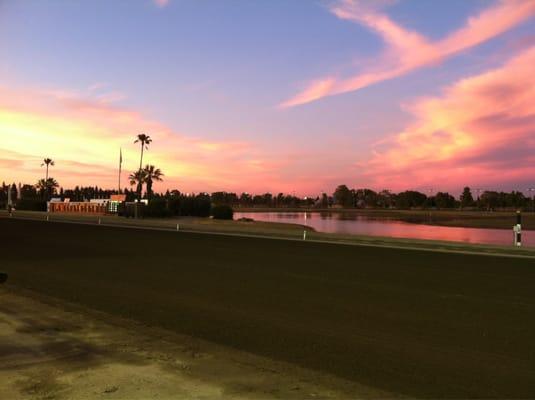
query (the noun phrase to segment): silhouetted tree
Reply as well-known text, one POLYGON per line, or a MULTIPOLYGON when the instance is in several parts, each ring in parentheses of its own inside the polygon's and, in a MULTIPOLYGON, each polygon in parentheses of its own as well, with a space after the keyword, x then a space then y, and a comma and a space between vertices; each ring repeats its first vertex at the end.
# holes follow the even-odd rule
POLYGON ((13 202, 16 202, 18 199, 18 194, 17 187, 15 183, 14 182, 11 186, 11 197, 13 202))
POLYGON ((480 207, 481 207, 488 210, 492 210, 498 207, 500 203, 500 196, 498 192, 494 191, 486 191, 480 196, 479 201, 480 207))
POLYGON ((438 192, 434 197, 434 202, 436 207, 441 208, 453 208, 456 206, 456 202, 455 197, 446 192, 438 192))
POLYGON ((45 158, 42 163, 41 166, 46 166, 46 170, 45 181, 48 181, 49 175, 49 167, 55 165, 55 163, 52 159, 48 158, 45 158))
POLYGON ((136 190, 137 198, 140 199, 142 194, 143 184, 145 183, 146 173, 141 169, 129 175, 130 184, 132 185, 136 185, 136 190))
POLYGON ((53 178, 51 177, 46 180, 44 179, 39 180, 37 184, 36 183, 36 188, 45 199, 48 199, 48 197, 54 194, 56 189, 59 185, 57 181, 53 178))
POLYGON ((329 206, 329 197, 326 193, 322 193, 321 197, 319 201, 319 206, 322 208, 328 208, 329 206))
POLYGON ((461 208, 462 207, 472 207, 474 204, 474 200, 471 191, 469 187, 465 187, 460 197, 461 208))
POLYGON ((143 134, 139 134, 138 133, 137 138, 134 142, 134 143, 138 143, 139 141, 141 148, 141 154, 140 161, 139 170, 142 170, 143 157, 144 151, 146 148, 148 151, 148 146, 152 141, 152 140, 149 135, 143 134))
POLYGON ((346 185, 339 185, 336 189, 333 195, 335 204, 339 205, 343 207, 349 207, 353 206, 353 197, 352 193, 346 185))
POLYGON ((356 201, 356 205, 359 207, 376 207, 378 203, 379 199, 378 194, 374 191, 370 189, 365 188, 363 189, 359 189, 355 191, 356 201))
POLYGON ((143 177, 145 178, 147 198, 150 200, 153 194, 152 187, 154 181, 162 181, 162 178, 164 175, 161 170, 153 165, 146 165, 143 171, 145 176, 143 177))
POLYGON ((391 192, 388 190, 381 190, 383 191, 379 192, 377 196, 378 198, 377 202, 378 206, 385 208, 391 208, 394 204, 394 199, 395 195, 391 192))
POLYGON ((252 203, 252 199, 251 195, 245 192, 240 195, 240 205, 245 206, 250 206, 252 203))
POLYGON ((426 194, 416 191, 407 191, 399 193, 395 196, 395 201, 396 207, 402 209, 416 207, 422 207, 425 205, 427 198, 426 194))

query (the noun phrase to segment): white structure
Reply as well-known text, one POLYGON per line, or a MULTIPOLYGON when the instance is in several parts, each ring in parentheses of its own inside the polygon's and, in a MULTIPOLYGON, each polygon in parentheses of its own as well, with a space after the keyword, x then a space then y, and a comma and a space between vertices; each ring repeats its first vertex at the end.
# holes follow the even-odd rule
POLYGON ((94 204, 105 205, 111 200, 109 199, 90 199, 90 203, 94 204))
POLYGON ((514 245, 520 247, 521 245, 521 215, 520 211, 517 211, 517 222, 515 226, 513 227, 514 237, 514 245))

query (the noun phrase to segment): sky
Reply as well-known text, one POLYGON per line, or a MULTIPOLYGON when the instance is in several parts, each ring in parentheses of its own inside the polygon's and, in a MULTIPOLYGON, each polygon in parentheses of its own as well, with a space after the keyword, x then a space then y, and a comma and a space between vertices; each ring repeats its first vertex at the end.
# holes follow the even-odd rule
POLYGON ((304 196, 333 191, 338 184, 361 188, 460 193, 465 185, 484 190, 522 190, 535 186, 535 0, 377 0, 373 1, 353 0, 221 0, 0 0, 0 181, 34 183, 45 175, 41 160, 48 156, 56 161, 50 173, 63 187, 82 185, 117 188, 119 150, 123 151, 122 187, 128 186, 128 175, 139 167, 140 147, 133 143, 137 134, 146 133, 153 139, 143 163, 159 166, 166 176, 155 190, 178 189, 183 192, 219 191, 291 193, 304 196))

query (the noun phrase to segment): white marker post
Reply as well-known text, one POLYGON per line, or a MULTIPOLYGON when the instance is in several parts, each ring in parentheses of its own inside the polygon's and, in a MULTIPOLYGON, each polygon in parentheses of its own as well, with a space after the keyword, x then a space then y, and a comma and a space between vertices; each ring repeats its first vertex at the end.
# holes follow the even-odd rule
POLYGON ((514 236, 514 245, 518 247, 522 246, 521 245, 521 215, 520 211, 517 211, 516 218, 516 224, 513 228, 514 236))
POLYGON ((101 219, 99 216, 98 221, 98 225, 101 225, 101 219))
POLYGON ((179 224, 176 225, 176 230, 179 231, 179 224))
POLYGON ((306 236, 307 230, 306 232, 307 222, 307 216, 306 211, 304 214, 305 228, 303 232, 303 240, 306 240, 306 236))

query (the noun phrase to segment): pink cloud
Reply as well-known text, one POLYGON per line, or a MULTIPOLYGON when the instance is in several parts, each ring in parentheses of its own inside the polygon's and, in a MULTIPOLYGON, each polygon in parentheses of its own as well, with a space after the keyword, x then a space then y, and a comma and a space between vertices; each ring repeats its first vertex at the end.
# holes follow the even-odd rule
POLYGON ((401 76, 417 69, 438 63, 445 59, 488 40, 512 28, 535 14, 535 0, 502 0, 475 16, 468 19, 464 26, 438 41, 431 41, 417 32, 409 30, 394 22, 386 15, 358 0, 340 0, 330 7, 330 11, 340 19, 349 20, 365 26, 382 37, 387 46, 379 58, 373 62, 374 67, 347 78, 336 78, 330 77, 314 81, 299 93, 281 104, 282 107, 291 107, 310 102, 325 97, 358 90, 375 83, 401 76), (323 87, 317 82, 324 83, 323 87))
POLYGON ((333 88, 336 83, 336 78, 328 77, 321 80, 312 83, 302 92, 296 95, 296 96, 280 105, 282 107, 290 107, 296 105, 302 104, 316 100, 326 96, 330 95, 333 88))
POLYGON ((535 46, 518 55, 500 68, 475 76, 464 79, 445 89, 441 97, 420 99, 407 108, 416 119, 406 129, 379 143, 371 160, 362 166, 365 179, 376 187, 402 189, 416 185, 420 187, 443 187, 456 188, 461 184, 484 185, 500 185, 525 181, 535 176, 535 75, 532 70, 535 63, 535 46))

